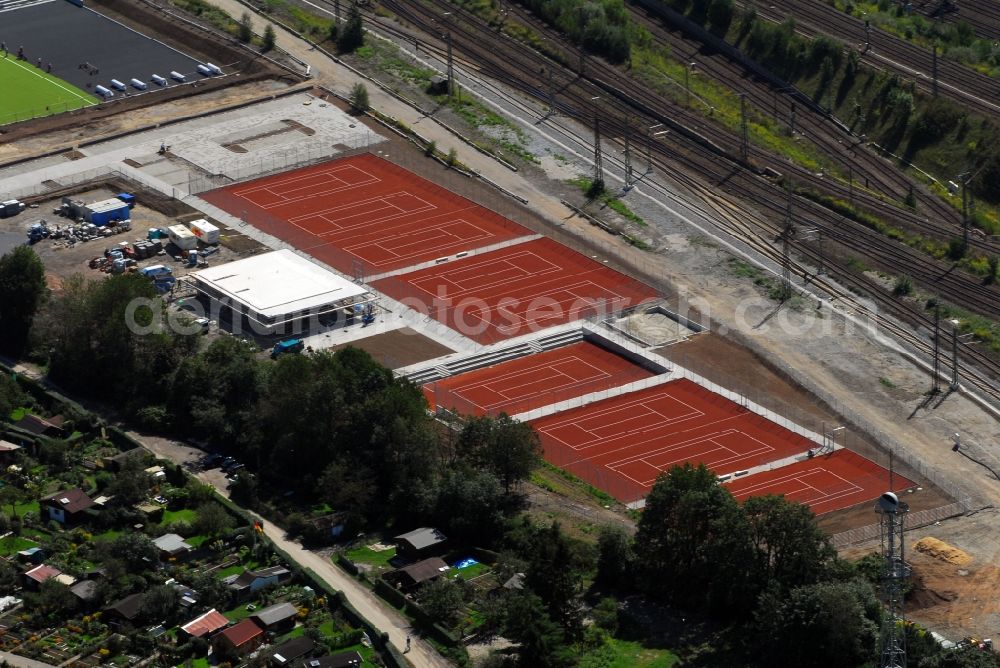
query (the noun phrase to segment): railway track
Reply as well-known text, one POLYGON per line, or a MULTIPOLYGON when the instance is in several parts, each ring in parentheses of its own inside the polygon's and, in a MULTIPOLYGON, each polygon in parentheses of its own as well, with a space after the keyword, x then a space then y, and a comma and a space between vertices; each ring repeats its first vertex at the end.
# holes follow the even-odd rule
MULTIPOLYGON (((780 227, 741 207, 737 208, 720 196, 718 188, 703 184, 714 182, 717 170, 706 180, 705 155, 695 159, 685 152, 659 142, 652 145, 654 161, 661 171, 713 204, 703 212, 714 220, 722 219, 730 232, 776 263, 781 261, 781 253, 767 240, 775 237, 780 227), (688 169, 692 174, 677 169, 678 165, 688 169)), ((471 16, 463 16, 461 22, 453 18, 448 26, 457 50, 479 65, 480 70, 540 100, 548 99, 547 85, 539 81, 539 55, 532 53, 526 62, 520 45, 506 42, 503 48, 495 44, 497 36, 471 16)), ((875 297, 878 303, 904 319, 905 324, 900 326, 876 313, 834 283, 814 277, 809 269, 796 264, 792 272, 831 292, 836 300, 850 310, 875 320, 925 355, 932 347, 918 332, 932 328, 932 320, 916 306, 895 301, 879 285, 845 271, 839 280, 875 297)), ((994 400, 1000 401, 1000 391, 992 377, 1000 377, 1000 364, 973 347, 963 344, 961 350, 963 380, 994 400), (981 373, 976 367, 987 370, 988 375, 981 373)), ((408 23, 434 36, 442 33, 440 19, 444 11, 455 12, 455 6, 442 2, 433 11, 422 5, 386 1, 383 5, 408 23)), ((557 104, 560 112, 586 120, 593 92, 602 90, 584 82, 562 79, 558 82, 563 94, 557 104), (576 92, 576 85, 585 89, 576 92)), ((611 134, 624 132, 624 123, 620 119, 626 113, 636 114, 634 109, 623 109, 619 99, 612 105, 620 113, 608 121, 611 134)), ((835 225, 824 228, 828 237, 846 245, 854 241, 853 233, 841 231, 835 225)), ((819 261, 819 252, 808 244, 795 242, 794 246, 810 260, 819 261)), ((997 302, 990 292, 988 298, 995 308, 997 302)), ((733 181, 740 174, 730 173, 728 181, 733 181)), ((769 194, 773 196, 773 185, 768 184, 769 194)), ((714 167, 732 167, 713 163, 714 167)), ((663 189, 662 195, 671 195, 663 189)))
MULTIPOLYGON (((863 144, 859 138, 829 117, 808 106, 796 105, 796 134, 807 140, 836 163, 843 174, 849 174, 849 183, 837 178, 824 178, 826 187, 842 200, 854 202, 873 212, 891 213, 894 224, 906 229, 946 240, 962 233, 962 218, 959 212, 863 144), (901 204, 912 188, 917 201, 917 211, 901 204)), ((744 92, 751 103, 759 110, 776 109, 778 97, 782 99, 782 113, 773 112, 779 123, 787 117, 785 110, 793 100, 790 89, 778 90, 769 83, 746 76, 743 66, 730 60, 721 54, 700 52, 701 44, 665 27, 658 16, 650 15, 639 5, 632 5, 633 17, 646 28, 657 42, 664 44, 685 61, 696 61, 698 70, 720 81, 732 90, 744 92)), ((973 249, 990 254, 1000 253, 1000 242, 975 237, 969 242, 973 249)))
MULTIPOLYGON (((742 6, 754 6, 759 16, 779 23, 790 17, 796 18, 796 30, 807 37, 824 34, 838 39, 851 46, 863 47, 865 39, 864 21, 815 0, 769 0, 768 4, 743 1, 742 6)), ((933 57, 930 49, 918 46, 873 27, 871 31, 870 50, 862 53, 862 60, 873 66, 913 80, 920 89, 928 94, 932 92, 933 57)), ((954 100, 973 110, 988 115, 1000 114, 1000 80, 981 74, 959 63, 940 57, 938 61, 938 94, 954 100)))
MULTIPOLYGON (((843 217, 808 199, 798 197, 798 210, 809 214, 811 224, 820 229, 826 238, 843 240, 844 244, 879 267, 896 274, 907 274, 920 283, 959 298, 961 303, 983 313, 992 314, 1000 312, 1000 288, 981 285, 976 279, 954 272, 949 265, 933 261, 919 251, 887 239, 864 225, 843 217)), ((726 146, 735 142, 731 134, 688 110, 666 103, 614 68, 596 59, 591 59, 586 67, 586 79, 598 88, 597 93, 611 94, 618 118, 607 117, 604 121, 611 136, 622 136, 628 131, 623 120, 638 110, 651 114, 649 120, 656 122, 680 121, 718 145, 726 146)), ((714 163, 706 168, 705 162, 688 157, 687 166, 701 172, 708 183, 729 172, 725 186, 733 194, 761 204, 779 219, 784 216, 786 198, 779 187, 740 168, 724 157, 694 145, 695 152, 714 163)), ((847 198, 847 186, 821 177, 771 156, 773 163, 800 186, 808 186, 820 192, 828 191, 833 185, 833 194, 847 198)), ((501 77, 511 75, 515 62, 528 78, 537 77, 538 54, 530 53, 524 62, 514 60, 511 48, 506 46, 502 66, 494 66, 493 75, 501 77)), ((562 95, 574 104, 577 116, 587 116, 593 91, 577 91, 571 82, 562 95)), ((481 56, 474 59, 481 64, 490 62, 490 49, 479 46, 488 34, 470 34, 464 43, 466 48, 482 50, 481 56)), ((557 36, 543 26, 536 23, 535 27, 550 39, 549 49, 558 47, 557 36)), ((436 0, 442 14, 450 5, 444 0, 436 0)), ((473 15, 463 14, 468 21, 479 21, 473 15)), ((492 39, 497 39, 497 34, 487 31, 492 39)), ((882 204, 872 197, 872 205, 882 204)), ((944 233, 954 235, 953 229, 944 233)), ((570 54, 563 54, 567 61, 570 54)))
POLYGON ((965 22, 971 26, 978 37, 993 40, 1000 36, 1000 9, 994 0, 952 0, 947 7, 942 8, 943 0, 918 0, 912 4, 914 9, 929 20, 948 23, 965 22))

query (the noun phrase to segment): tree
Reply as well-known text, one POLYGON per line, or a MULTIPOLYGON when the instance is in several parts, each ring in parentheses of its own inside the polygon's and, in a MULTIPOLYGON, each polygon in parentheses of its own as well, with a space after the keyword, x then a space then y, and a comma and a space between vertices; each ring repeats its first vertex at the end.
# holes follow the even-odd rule
POLYGON ((983 651, 972 646, 948 650, 939 649, 935 655, 919 661, 918 668, 1000 668, 1000 656, 991 651, 983 651))
POLYGON ((711 31, 717 35, 724 36, 728 31, 734 16, 733 0, 711 0, 707 12, 708 21, 711 31))
POLYGON ((328 40, 332 43, 336 44, 338 40, 339 30, 339 25, 335 20, 330 24, 327 36, 328 40))
POLYGON ((253 37, 252 20, 250 12, 243 12, 238 23, 238 39, 244 43, 250 43, 253 37))
POLYGON ((576 639, 581 629, 581 614, 579 598, 582 590, 581 560, 562 531, 558 522, 554 522, 548 527, 535 530, 530 548, 525 554, 528 561, 525 583, 530 590, 536 594, 546 606, 549 617, 562 628, 567 640, 576 639))
POLYGON ((270 23, 268 23, 264 31, 262 39, 262 51, 267 52, 271 50, 275 47, 276 39, 275 27, 270 23))
POLYGON ((144 594, 140 613, 145 622, 152 624, 161 623, 172 624, 177 615, 179 606, 179 592, 170 585, 160 585, 148 589, 144 594))
POLYGON ((514 485, 527 478, 533 469, 538 465, 541 449, 537 435, 529 425, 517 421, 502 413, 496 419, 488 416, 471 418, 463 428, 458 440, 457 446, 459 453, 475 466, 485 468, 494 473, 502 483, 505 493, 509 494, 514 485))
POLYGON ((559 628, 549 616, 543 603, 539 597, 531 592, 525 591, 512 596, 508 606, 504 635, 518 644, 517 651, 520 666, 530 666, 534 668, 567 668, 576 664, 576 658, 571 648, 566 646, 559 628))
POLYGON ((635 564, 635 557, 632 547, 630 538, 623 528, 618 526, 607 525, 601 529, 598 540, 597 582, 613 589, 626 588, 631 585, 635 564))
POLYGON ((439 485, 435 510, 436 523, 444 527, 448 535, 474 544, 487 545, 496 540, 502 533, 504 518, 505 498, 497 478, 488 471, 461 468, 448 471, 439 485))
POLYGON ((874 658, 878 636, 878 624, 881 608, 870 586, 865 582, 856 579, 851 581, 815 584, 799 587, 782 597, 767 595, 763 598, 755 615, 758 646, 757 651, 765 665, 781 668, 821 668, 830 665, 831 657, 836 657, 837 665, 860 666, 874 658))
POLYGON ((113 540, 101 542, 101 546, 105 555, 109 558, 118 560, 122 563, 129 573, 139 573, 152 569, 158 562, 158 551, 156 547, 148 537, 140 533, 130 532, 116 536, 113 540))
POLYGON ((20 356, 25 350, 29 333, 36 314, 47 293, 44 266, 33 249, 27 246, 20 246, 0 258, 0 350, 15 357, 20 356))
POLYGON ((439 578, 424 586, 420 592, 420 606, 433 618, 440 621, 444 625, 449 628, 455 624, 463 604, 462 592, 454 582, 446 578, 439 578))
POLYGON ((349 99, 350 103, 351 111, 356 114, 362 114, 367 111, 370 107, 368 90, 363 83, 359 82, 352 87, 349 99))
POLYGON ((362 17, 359 9, 356 3, 351 6, 346 23, 343 29, 340 33, 337 43, 338 49, 341 53, 350 53, 361 47, 364 43, 364 31, 362 17))
POLYGON ((197 533, 206 535, 213 538, 219 536, 232 528, 235 523, 231 515, 217 502, 210 502, 199 506, 197 510, 197 517, 193 524, 193 528, 197 533))
POLYGON ((23 405, 25 401, 25 395, 21 390, 16 380, 8 374, 5 373, 0 376, 0 421, 6 421, 13 410, 23 405))
POLYGON ((776 496, 763 496, 749 498, 742 506, 749 523, 751 543, 754 549, 754 566, 752 578, 756 579, 759 589, 773 588, 777 591, 783 593, 800 586, 814 583, 825 579, 836 557, 836 552, 830 545, 827 537, 816 525, 813 514, 807 506, 776 496))
POLYGON ((721 614, 736 616, 752 607, 755 592, 744 577, 746 564, 753 562, 746 518, 729 492, 718 484, 715 475, 703 465, 696 467, 686 464, 661 475, 648 496, 635 539, 638 575, 644 589, 651 594, 689 605, 710 606, 721 614))
POLYGON ((46 580, 40 584, 38 592, 30 597, 31 607, 37 614, 47 617, 56 618, 75 608, 77 601, 67 585, 53 579, 46 580))

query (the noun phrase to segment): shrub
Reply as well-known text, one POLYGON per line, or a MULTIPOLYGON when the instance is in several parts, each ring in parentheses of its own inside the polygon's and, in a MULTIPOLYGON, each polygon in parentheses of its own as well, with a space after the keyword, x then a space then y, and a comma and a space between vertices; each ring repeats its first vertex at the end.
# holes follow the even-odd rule
POLYGON ((351 111, 356 114, 364 114, 370 107, 369 96, 367 88, 363 83, 359 82, 351 88, 350 101, 351 111))

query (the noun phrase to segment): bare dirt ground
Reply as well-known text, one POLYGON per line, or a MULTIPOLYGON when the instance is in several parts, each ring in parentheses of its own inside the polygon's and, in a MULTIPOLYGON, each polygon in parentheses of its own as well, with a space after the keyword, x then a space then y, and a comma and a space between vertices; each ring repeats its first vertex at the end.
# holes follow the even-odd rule
MULTIPOLYGON (((95 110, 86 110, 33 121, 0 129, 0 161, 7 162, 49 151, 77 146, 81 142, 112 136, 122 132, 170 121, 178 118, 248 101, 287 90, 288 83, 273 79, 262 79, 215 89, 196 89, 189 91, 187 97, 162 101, 153 105, 131 109, 123 105, 108 114, 97 114, 95 110)), ((66 159, 71 161, 76 156, 67 152, 66 159)))
POLYGON ((329 349, 335 351, 349 346, 365 350, 377 361, 391 369, 396 369, 439 357, 455 351, 407 327, 352 341, 349 343, 333 347, 329 349))
MULTIPOLYGON (((1000 510, 991 508, 968 516, 955 518, 906 532, 906 559, 912 569, 912 589, 907 597, 904 612, 906 617, 935 630, 955 642, 969 635, 979 638, 996 638, 1000 633, 1000 601, 996 594, 1000 586, 1000 537, 995 529, 1000 518, 1000 510), (956 553, 932 554, 914 548, 918 542, 928 537, 941 541, 956 553)), ((856 546, 845 552, 845 557, 856 558, 877 550, 877 543, 856 546)))

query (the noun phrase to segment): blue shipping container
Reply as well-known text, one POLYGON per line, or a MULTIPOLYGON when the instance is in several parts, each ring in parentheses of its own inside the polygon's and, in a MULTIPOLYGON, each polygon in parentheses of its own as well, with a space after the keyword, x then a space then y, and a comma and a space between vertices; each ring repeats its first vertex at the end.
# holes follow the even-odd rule
POLYGON ((129 206, 123 203, 121 208, 104 211, 92 212, 90 222, 97 226, 105 226, 113 220, 125 220, 130 218, 129 206))

